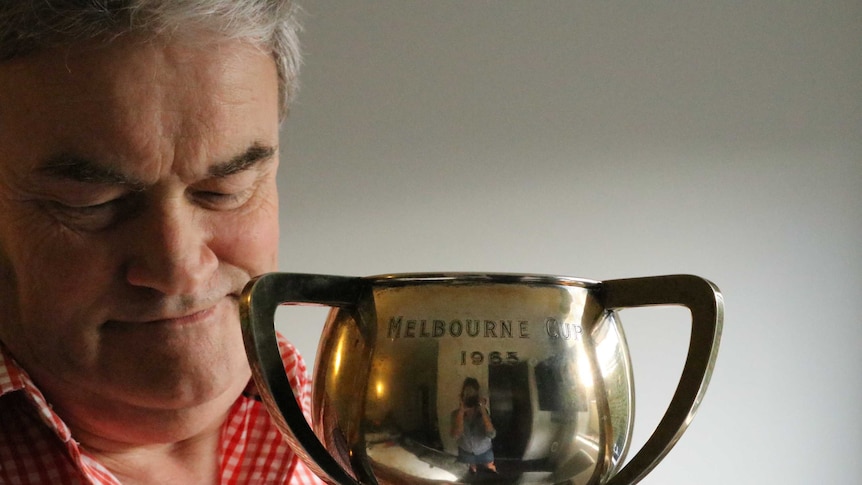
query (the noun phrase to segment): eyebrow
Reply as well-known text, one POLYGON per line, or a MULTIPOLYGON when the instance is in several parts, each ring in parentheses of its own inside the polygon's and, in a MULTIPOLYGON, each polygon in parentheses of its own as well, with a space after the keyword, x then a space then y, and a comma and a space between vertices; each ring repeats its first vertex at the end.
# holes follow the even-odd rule
MULTIPOLYGON (((132 176, 120 172, 112 167, 99 164, 87 158, 69 154, 61 154, 51 158, 39 168, 39 172, 54 178, 71 180, 84 183, 128 186, 133 189, 142 190, 145 186, 144 182, 132 176)), ((216 178, 223 178, 249 169, 258 164, 272 159, 278 149, 274 146, 255 142, 242 153, 225 162, 211 166, 208 170, 209 175, 216 178)))
POLYGON ((104 166, 84 157, 68 154, 60 154, 51 158, 37 170, 40 172, 54 178, 94 184, 126 185, 135 188, 143 188, 143 182, 126 174, 120 172, 109 166, 104 166))
POLYGON ((218 178, 223 178, 249 169, 258 164, 272 159, 278 149, 275 146, 265 145, 259 142, 255 142, 243 153, 224 163, 212 166, 208 171, 211 176, 218 178))

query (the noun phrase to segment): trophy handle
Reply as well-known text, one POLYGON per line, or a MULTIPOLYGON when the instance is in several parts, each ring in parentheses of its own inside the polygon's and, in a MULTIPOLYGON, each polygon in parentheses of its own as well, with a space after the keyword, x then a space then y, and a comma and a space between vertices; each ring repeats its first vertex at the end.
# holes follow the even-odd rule
POLYGON ((282 304, 303 304, 342 307, 355 305, 363 286, 361 278, 338 276, 283 273, 268 273, 252 279, 243 290, 240 302, 240 312, 243 337, 254 381, 267 409, 299 458, 328 483, 338 485, 360 485, 358 481, 341 467, 325 448, 307 422, 284 370, 284 365, 279 351, 274 324, 274 317, 277 307, 282 304))
POLYGON ((655 467, 677 442, 691 421, 703 397, 716 360, 723 321, 723 298, 717 287, 712 283, 700 277, 688 274, 603 281, 601 285, 601 301, 607 309, 661 305, 681 305, 690 309, 692 317, 692 328, 688 353, 679 383, 668 407, 656 429, 643 446, 622 469, 607 481, 605 485, 632 485, 638 482, 655 467))

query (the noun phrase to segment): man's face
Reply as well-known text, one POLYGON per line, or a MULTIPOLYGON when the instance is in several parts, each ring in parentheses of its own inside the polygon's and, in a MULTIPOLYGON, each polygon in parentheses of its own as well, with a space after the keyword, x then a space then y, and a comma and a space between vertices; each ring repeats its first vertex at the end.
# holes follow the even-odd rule
POLYGON ((73 392, 87 399, 165 409, 184 408, 240 390, 249 377, 238 322, 237 295, 251 276, 276 269, 278 227, 276 182, 278 130, 278 90, 275 64, 269 55, 237 40, 195 48, 178 43, 161 45, 125 40, 108 47, 95 44, 56 49, 0 64, 0 337, 50 397, 61 401, 73 392))

